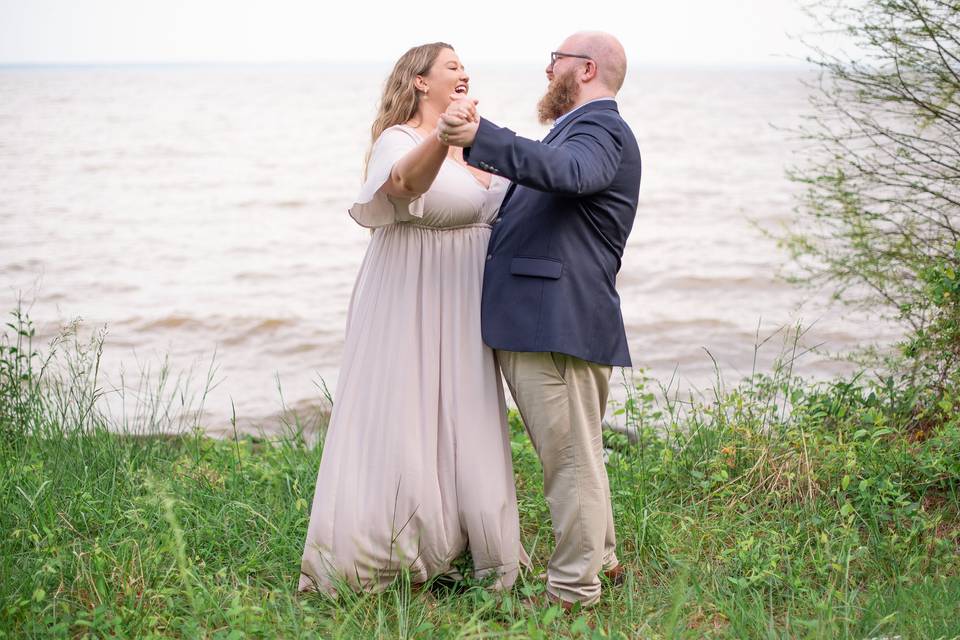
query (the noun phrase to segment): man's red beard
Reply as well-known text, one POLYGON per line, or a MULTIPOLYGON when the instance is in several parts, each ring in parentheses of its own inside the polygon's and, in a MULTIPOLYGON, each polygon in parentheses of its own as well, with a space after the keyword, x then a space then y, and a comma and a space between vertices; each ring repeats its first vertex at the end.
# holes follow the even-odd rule
POLYGON ((576 71, 574 67, 564 74, 554 77, 548 86, 547 91, 537 104, 539 123, 544 124, 552 122, 572 109, 580 94, 580 87, 576 80, 576 71))

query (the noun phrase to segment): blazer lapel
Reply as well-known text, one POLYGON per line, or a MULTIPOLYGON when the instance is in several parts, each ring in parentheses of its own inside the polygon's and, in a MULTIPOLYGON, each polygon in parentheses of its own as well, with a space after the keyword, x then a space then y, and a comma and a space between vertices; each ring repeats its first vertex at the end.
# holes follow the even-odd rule
POLYGON ((567 118, 563 122, 558 125, 555 125, 548 133, 548 134, 541 142, 545 144, 548 144, 559 135, 560 132, 567 127, 570 123, 578 118, 580 114, 579 113, 567 118))
POLYGON ((499 211, 501 216, 505 206, 512 195, 516 187, 516 183, 511 181, 505 194, 504 198, 501 203, 499 211))
POLYGON ((559 125, 555 125, 541 142, 545 144, 549 144, 553 140, 566 128, 585 114, 591 111, 599 109, 611 109, 618 111, 616 102, 612 100, 601 100, 584 105, 573 114, 563 120, 559 125))

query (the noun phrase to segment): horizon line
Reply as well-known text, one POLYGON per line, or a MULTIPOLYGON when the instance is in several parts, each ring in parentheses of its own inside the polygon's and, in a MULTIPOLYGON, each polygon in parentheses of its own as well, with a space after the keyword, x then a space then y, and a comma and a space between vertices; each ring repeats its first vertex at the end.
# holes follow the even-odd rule
MULTIPOLYGON (((296 66, 390 66, 396 61, 384 60, 340 60, 318 59, 316 60, 276 60, 270 61, 238 60, 126 61, 0 61, 0 68, 68 68, 113 67, 185 67, 296 66)), ((810 69, 816 66, 808 60, 790 60, 773 62, 757 61, 698 62, 668 62, 662 61, 640 62, 630 64, 631 68, 638 68, 718 69, 752 69, 789 70, 810 69)), ((472 63, 471 67, 523 66, 542 67, 540 63, 527 60, 523 61, 509 60, 492 60, 472 63)))

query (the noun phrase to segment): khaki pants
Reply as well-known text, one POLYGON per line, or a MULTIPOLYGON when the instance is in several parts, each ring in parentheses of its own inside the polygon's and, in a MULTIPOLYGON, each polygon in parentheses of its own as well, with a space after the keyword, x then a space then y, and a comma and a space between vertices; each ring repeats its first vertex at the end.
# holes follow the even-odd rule
POLYGON ((496 351, 497 358, 543 468, 545 494, 550 510, 556 547, 548 563, 547 589, 551 594, 569 602, 595 603, 600 595, 601 586, 598 574, 617 565, 614 528, 608 480, 603 460, 601 424, 606 405, 612 368, 558 353, 496 351))

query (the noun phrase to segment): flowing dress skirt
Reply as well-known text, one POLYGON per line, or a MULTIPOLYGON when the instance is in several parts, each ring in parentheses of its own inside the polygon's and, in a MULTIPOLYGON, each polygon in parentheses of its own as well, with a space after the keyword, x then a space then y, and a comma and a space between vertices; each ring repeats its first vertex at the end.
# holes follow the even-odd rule
POLYGON ((479 308, 484 262, 491 227, 485 223, 449 228, 397 223, 375 229, 355 286, 348 315, 343 361, 317 479, 301 570, 300 589, 334 593, 338 584, 366 590, 381 590, 404 568, 416 583, 451 570, 451 562, 469 546, 478 576, 496 575, 495 586, 509 587, 516 578, 521 554, 518 516, 503 389, 493 353, 481 340, 479 308))

